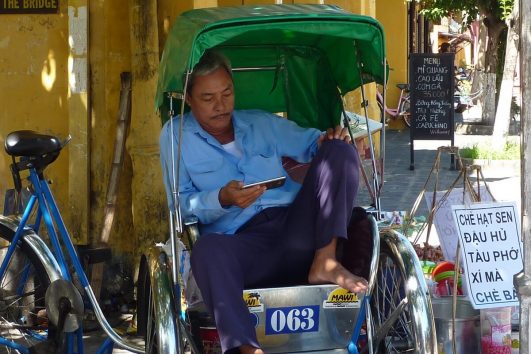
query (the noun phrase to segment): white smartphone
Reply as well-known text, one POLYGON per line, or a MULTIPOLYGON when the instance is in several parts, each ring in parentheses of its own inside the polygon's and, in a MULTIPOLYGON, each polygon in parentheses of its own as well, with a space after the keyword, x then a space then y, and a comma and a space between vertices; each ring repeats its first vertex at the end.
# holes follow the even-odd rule
POLYGON ((260 186, 266 186, 268 190, 269 189, 272 189, 280 187, 284 185, 286 179, 285 175, 280 177, 274 178, 266 180, 256 182, 244 185, 243 188, 244 189, 259 185, 260 186))

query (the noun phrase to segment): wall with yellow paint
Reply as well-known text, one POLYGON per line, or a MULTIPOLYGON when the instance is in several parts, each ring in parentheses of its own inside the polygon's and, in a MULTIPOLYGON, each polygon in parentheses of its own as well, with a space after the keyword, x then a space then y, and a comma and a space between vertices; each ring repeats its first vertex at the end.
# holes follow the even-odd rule
MULTIPOLYGON (((32 129, 65 137, 70 131, 69 120, 76 117, 70 117, 68 79, 69 36, 67 2, 61 2, 60 13, 51 15, 0 15, 0 91, 2 95, 0 111, 0 144, 8 132, 18 129, 32 129)), ((120 94, 120 73, 132 70, 131 25, 128 10, 132 0, 86 1, 89 7, 89 48, 90 68, 88 109, 89 115, 88 133, 90 149, 85 156, 76 156, 77 161, 70 161, 69 146, 54 164, 46 170, 66 221, 70 218, 69 183, 75 186, 75 181, 70 181, 69 170, 77 164, 89 163, 90 175, 90 195, 80 196, 88 199, 91 208, 85 212, 90 216, 90 222, 84 236, 91 243, 99 238, 103 225, 104 210, 109 177, 111 171, 120 94)), ((110 243, 115 253, 132 255, 145 245, 139 243, 136 224, 142 223, 143 237, 153 237, 145 230, 151 228, 159 240, 167 238, 166 196, 160 192, 162 184, 161 180, 147 180, 143 183, 132 183, 138 167, 159 169, 158 163, 151 166, 134 166, 130 155, 126 154, 118 190, 116 212, 110 243), (148 213, 135 213, 134 197, 152 193, 156 207, 148 213)), ((394 37, 388 39, 388 56, 392 69, 390 79, 390 100, 397 95, 393 93, 394 83, 405 80, 407 72, 406 63, 406 12, 404 3, 372 0, 359 1, 339 0, 325 2, 337 5, 353 12, 375 16, 394 37)), ((158 0, 157 12, 158 44, 161 54, 166 36, 176 16, 189 9, 203 7, 274 3, 274 0, 158 0)), ((11 187, 8 157, 0 152, 0 207, 3 207, 3 197, 6 189, 11 187)), ((375 85, 367 85, 366 92, 370 100, 369 115, 377 118, 379 113, 373 98, 375 94, 375 85)), ((360 94, 347 97, 348 109, 362 113, 360 94)), ((142 135, 142 139, 148 139, 149 152, 158 142, 152 131, 142 135)), ((152 102, 153 92, 143 92, 145 102, 152 102)), ((307 3, 310 1, 290 0, 283 3, 307 3)), ((323 3, 319 0, 312 0, 311 3, 323 3)), ((70 144, 76 144, 76 136, 70 144)))
MULTIPOLYGON (((397 108, 400 92, 396 85, 398 83, 408 83, 408 54, 407 50, 408 46, 407 2, 405 0, 393 1, 380 0, 377 4, 376 11, 376 19, 380 21, 386 34, 387 57, 390 68, 387 93, 387 101, 386 105, 391 108, 397 108)), ((397 120, 389 119, 388 124, 390 129, 400 129, 405 126, 402 120, 397 120)))
MULTIPOLYGON (((68 80, 67 76, 68 42, 68 23, 66 19, 66 2, 61 2, 61 14, 41 15, 0 15, 0 143, 3 148, 5 136, 11 131, 26 129, 35 130, 49 134, 55 134, 65 138, 68 134, 68 80)), ((56 200, 63 205, 67 202, 68 186, 68 149, 66 149, 52 166, 46 170, 47 176, 52 182, 52 187, 57 191, 56 200)), ((3 200, 6 189, 14 188, 9 170, 10 160, 2 148, 0 154, 0 212, 3 212, 3 200)))

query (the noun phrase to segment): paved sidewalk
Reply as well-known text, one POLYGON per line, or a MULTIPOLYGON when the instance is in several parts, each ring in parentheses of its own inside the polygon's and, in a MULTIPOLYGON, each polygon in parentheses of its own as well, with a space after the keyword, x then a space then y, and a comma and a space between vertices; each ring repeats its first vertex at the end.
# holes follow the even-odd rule
MULTIPOLYGON (((451 141, 427 140, 414 140, 414 170, 410 170, 410 137, 408 128, 400 131, 392 130, 386 130, 386 149, 384 179, 384 184, 381 196, 382 211, 410 211, 427 180, 434 163, 438 147, 451 145, 451 141)), ((521 194, 521 186, 519 169, 517 168, 483 169, 484 178, 497 201, 516 201, 520 206, 521 194)), ((439 174, 439 190, 447 190, 459 175, 458 169, 450 170, 451 162, 449 153, 442 153, 439 174)), ((464 135, 456 134, 454 145, 461 148, 467 146, 488 141, 491 136, 479 135, 464 135)), ((358 199, 360 205, 368 205, 370 201, 366 188, 362 184, 358 199)), ((423 197, 415 216, 428 216, 428 205, 423 197)), ((432 192, 435 181, 435 174, 433 173, 426 190, 432 192)), ((463 186, 462 178, 457 186, 463 186)), ((475 176, 470 176, 471 180, 475 181, 475 176)))

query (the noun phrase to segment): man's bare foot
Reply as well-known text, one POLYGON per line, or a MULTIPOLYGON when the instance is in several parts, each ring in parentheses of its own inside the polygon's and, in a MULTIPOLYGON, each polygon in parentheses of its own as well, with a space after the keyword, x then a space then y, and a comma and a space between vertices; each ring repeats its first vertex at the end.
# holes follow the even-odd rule
POLYGON ((263 349, 258 348, 248 345, 243 345, 239 347, 240 353, 245 354, 263 354, 265 353, 261 350, 263 349))
POLYGON ((365 291, 368 287, 368 283, 364 278, 354 275, 342 266, 340 262, 336 260, 335 253, 337 240, 335 237, 332 242, 326 246, 316 251, 312 265, 308 277, 309 284, 314 284, 333 283, 352 292, 358 292, 365 291))

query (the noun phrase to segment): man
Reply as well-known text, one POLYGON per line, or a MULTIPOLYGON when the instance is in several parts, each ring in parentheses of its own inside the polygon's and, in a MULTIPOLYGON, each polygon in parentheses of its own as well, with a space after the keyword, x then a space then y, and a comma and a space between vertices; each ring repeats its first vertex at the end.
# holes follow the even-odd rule
MULTIPOLYGON (((304 129, 287 120, 263 111, 234 111, 234 90, 230 65, 224 56, 209 50, 193 69, 185 100, 192 111, 184 116, 179 179, 179 200, 184 215, 195 214, 201 222, 201 237, 194 246, 191 260, 193 273, 205 303, 214 316, 223 351, 260 354, 261 350, 246 306, 242 298, 243 288, 306 283, 334 283, 353 292, 364 291, 367 287, 366 280, 351 273, 335 258, 338 239, 347 239, 347 228, 355 201, 359 180, 359 158, 346 129, 337 127, 324 133, 314 129, 304 129), (300 162, 312 162, 302 186, 288 178, 282 187, 269 190, 263 186, 242 188, 244 184, 285 175, 281 159, 284 155, 300 162)), ((172 138, 167 123, 161 134, 161 159, 170 208, 174 208, 171 193, 171 165, 170 138, 178 145, 177 128, 172 138)))

